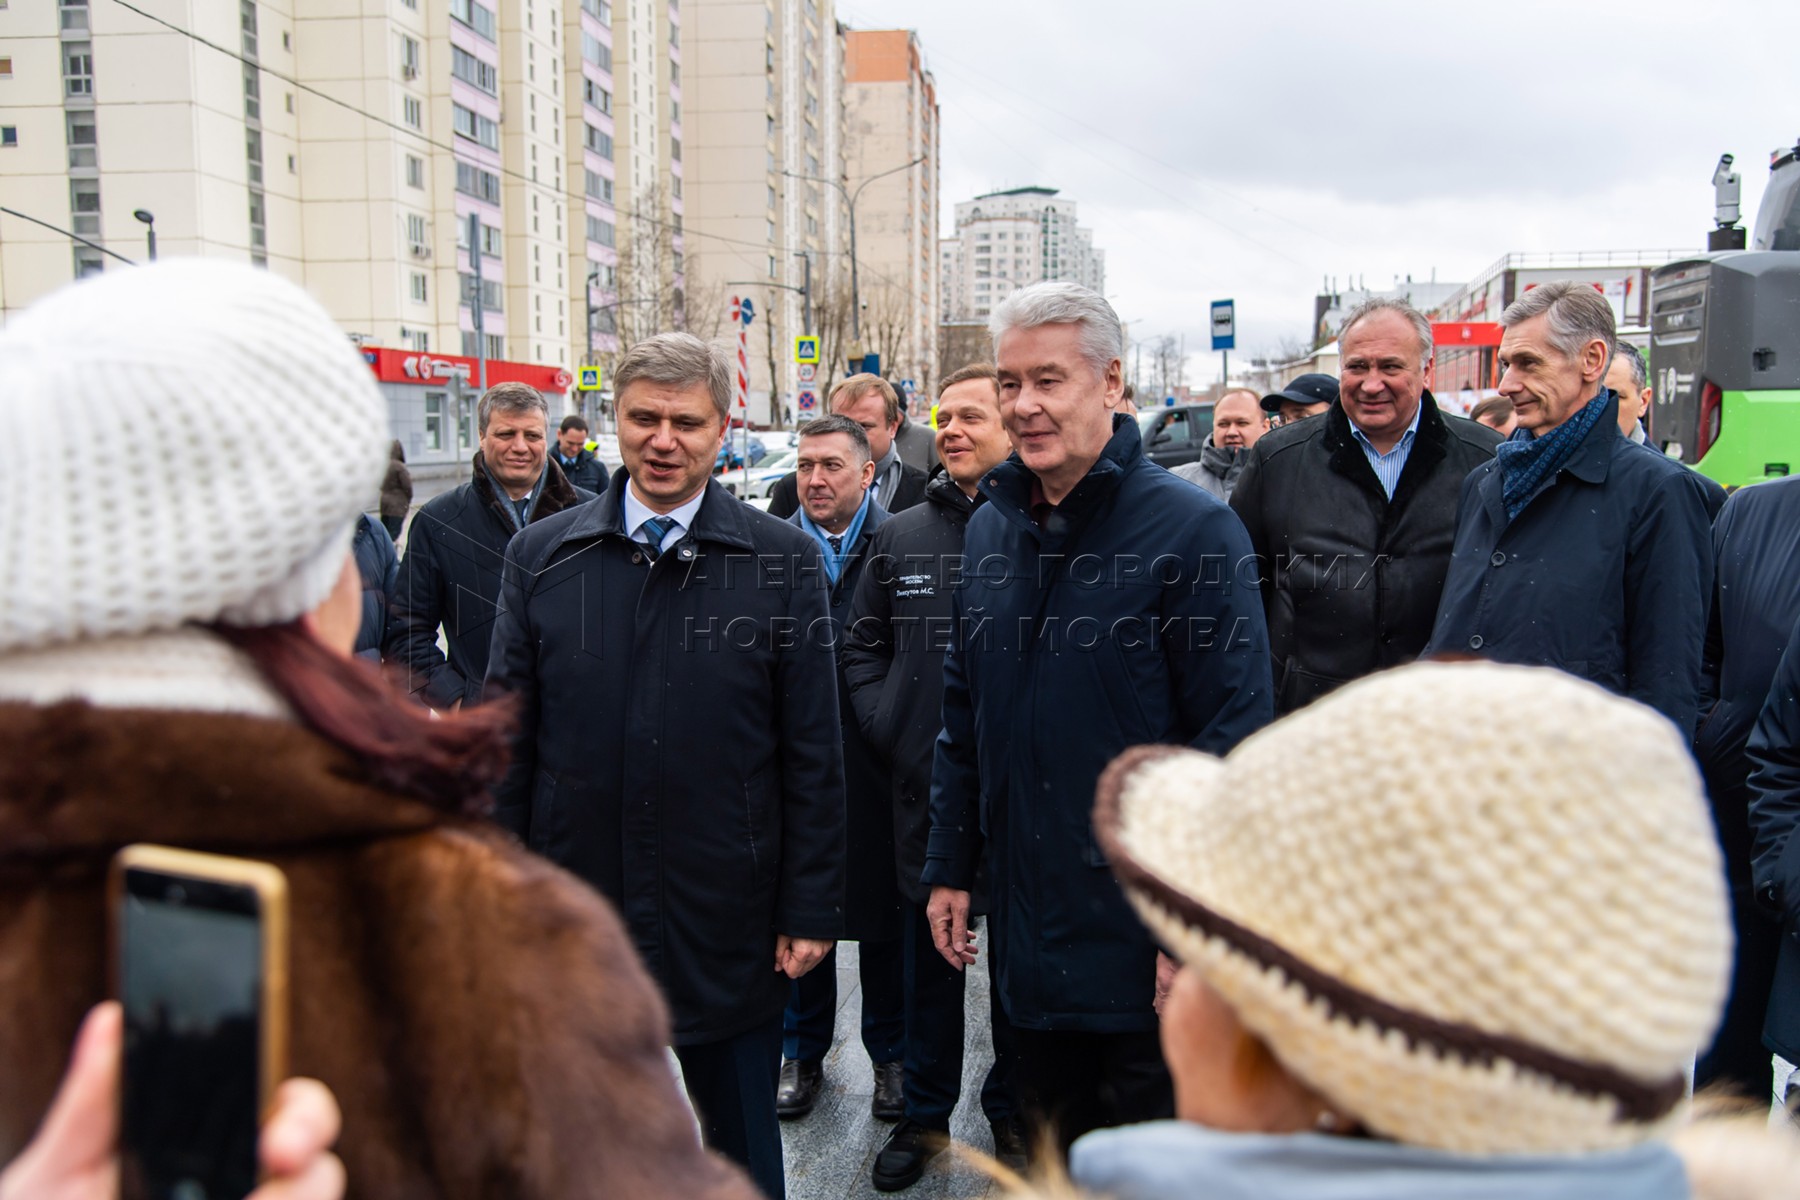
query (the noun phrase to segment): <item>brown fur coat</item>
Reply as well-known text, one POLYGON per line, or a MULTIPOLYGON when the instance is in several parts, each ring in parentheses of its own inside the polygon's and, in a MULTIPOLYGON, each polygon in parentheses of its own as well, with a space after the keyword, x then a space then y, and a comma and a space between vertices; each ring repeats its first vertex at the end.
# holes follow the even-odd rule
POLYGON ((353 1196, 398 1200, 413 1197, 754 1197, 752 1186, 733 1168, 703 1151, 663 1049, 670 1042, 669 1016, 611 909, 595 893, 486 826, 359 783, 356 765, 327 743, 290 723, 245 716, 99 708, 76 702, 47 707, 0 703, 0 1164, 28 1141, 54 1090, 81 1017, 107 993, 105 867, 117 848, 137 840, 260 858, 287 872, 292 908, 292 1072, 324 1080, 345 1113, 340 1149, 353 1196))

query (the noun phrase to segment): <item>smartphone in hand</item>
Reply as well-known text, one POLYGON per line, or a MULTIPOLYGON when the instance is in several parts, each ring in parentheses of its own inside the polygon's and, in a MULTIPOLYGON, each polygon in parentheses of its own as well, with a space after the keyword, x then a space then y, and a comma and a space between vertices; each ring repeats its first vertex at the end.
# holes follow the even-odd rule
POLYGON ((114 860, 110 885, 114 930, 116 989, 125 1013, 121 1127, 121 1191, 130 1200, 242 1200, 258 1183, 257 1137, 276 1085, 286 1074, 287 1018, 287 892, 284 874, 267 863, 140 844, 123 849, 114 860))

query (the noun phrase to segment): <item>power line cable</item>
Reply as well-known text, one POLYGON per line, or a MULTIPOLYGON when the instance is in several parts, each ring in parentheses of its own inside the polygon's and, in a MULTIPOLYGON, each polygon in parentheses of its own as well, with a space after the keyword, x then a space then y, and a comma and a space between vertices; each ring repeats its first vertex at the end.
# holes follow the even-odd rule
POLYGON ((109 249, 80 235, 51 224, 47 222, 10 208, 0 206, 0 212, 19 218, 46 228, 130 265, 139 265, 136 261, 109 249))

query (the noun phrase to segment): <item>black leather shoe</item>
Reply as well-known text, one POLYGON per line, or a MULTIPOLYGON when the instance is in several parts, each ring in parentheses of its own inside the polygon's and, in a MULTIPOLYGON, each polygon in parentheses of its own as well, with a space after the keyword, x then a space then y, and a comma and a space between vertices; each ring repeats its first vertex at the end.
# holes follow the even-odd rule
POLYGON ((905 1115, 905 1103, 903 1090, 904 1070, 900 1061, 874 1065, 874 1090, 871 1106, 871 1117, 883 1121, 898 1121, 905 1115))
POLYGON ((993 1140, 995 1158, 1011 1170, 1023 1174, 1028 1168, 1028 1147, 1022 1123, 1019 1117, 1013 1116, 990 1122, 993 1140))
POLYGON ((810 1113, 817 1103, 823 1084, 823 1063, 784 1059, 780 1071, 776 1103, 777 1116, 784 1120, 798 1119, 810 1113))
POLYGON ((910 1187, 920 1179, 928 1162, 948 1146, 948 1133, 927 1129, 911 1119, 904 1119, 897 1125, 876 1157, 872 1170, 871 1183, 876 1190, 884 1192, 898 1191, 910 1187))

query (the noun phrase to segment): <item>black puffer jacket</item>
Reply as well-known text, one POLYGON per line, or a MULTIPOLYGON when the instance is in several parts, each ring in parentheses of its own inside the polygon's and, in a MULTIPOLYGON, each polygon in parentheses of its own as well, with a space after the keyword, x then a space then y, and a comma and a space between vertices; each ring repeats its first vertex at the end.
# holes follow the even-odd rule
MULTIPOLYGON (((947 475, 939 473, 927 484, 924 502, 884 522, 874 535, 858 585, 842 656, 843 670, 858 723, 870 747, 880 756, 891 782, 895 847, 901 894, 918 905, 928 902, 930 889, 919 880, 926 860, 933 747, 942 725, 943 663, 953 621, 952 592, 959 576, 964 532, 976 505, 947 475)), ((985 896, 977 896, 977 911, 985 911, 985 896)))
MULTIPOLYGON (((495 487, 477 450, 471 481, 427 501, 413 518, 390 603, 391 617, 383 647, 383 661, 408 667, 410 692, 432 707, 447 708, 459 701, 477 703, 486 672, 506 547, 519 527, 505 494, 495 487), (437 645, 440 625, 449 651, 447 656, 437 645)), ((593 493, 571 486, 555 463, 546 458, 545 473, 527 512, 530 523, 594 498, 593 493)))
POLYGON ((1441 412, 1428 391, 1421 398, 1418 431, 1391 501, 1386 495, 1338 402, 1318 418, 1281 427, 1258 440, 1232 494, 1231 505, 1245 525, 1258 556, 1272 652, 1277 713, 1287 713, 1358 677, 1415 659, 1429 639, 1450 562, 1463 480, 1491 457, 1502 438, 1486 426, 1441 412))

